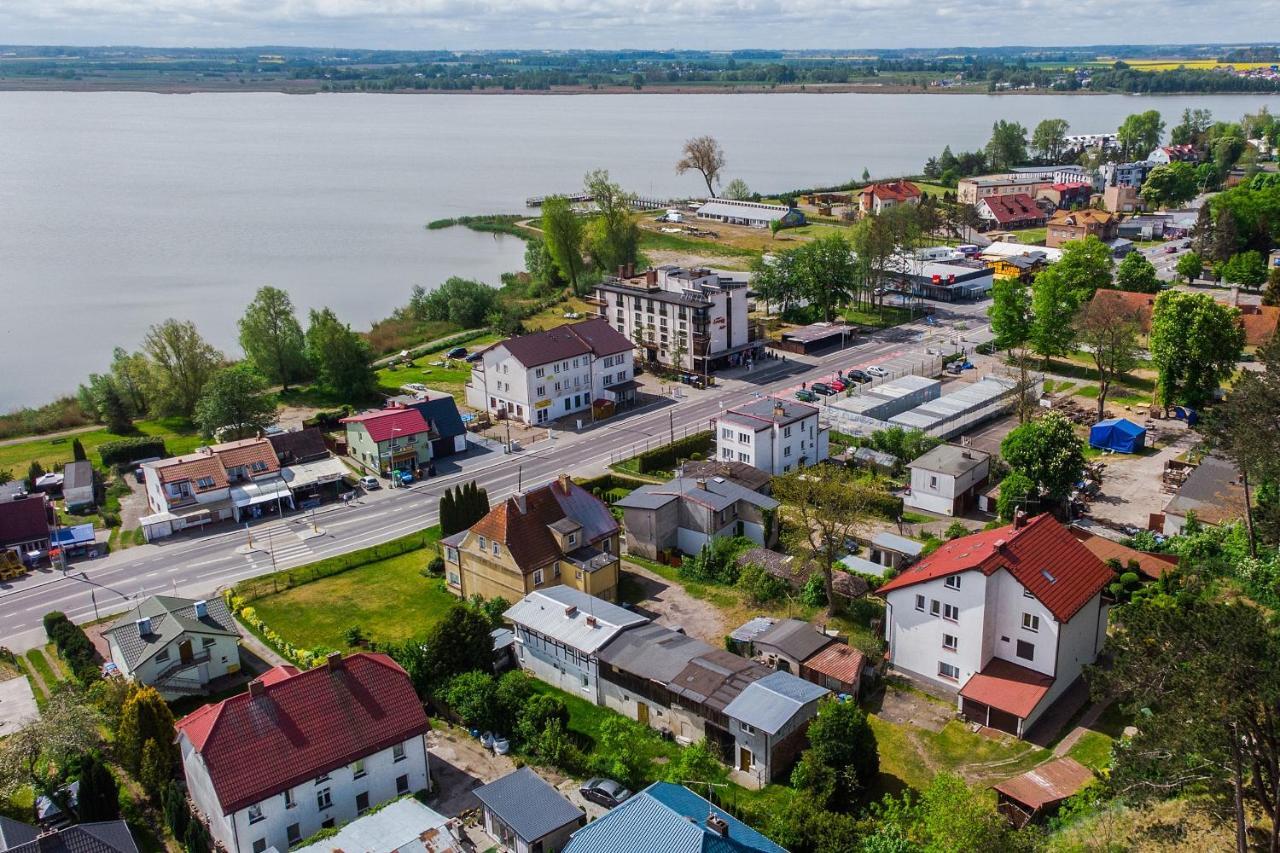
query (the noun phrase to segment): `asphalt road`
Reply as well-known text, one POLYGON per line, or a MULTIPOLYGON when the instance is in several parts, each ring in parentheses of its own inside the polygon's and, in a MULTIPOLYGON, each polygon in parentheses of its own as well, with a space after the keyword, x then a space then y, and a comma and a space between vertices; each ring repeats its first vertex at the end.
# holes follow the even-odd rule
POLYGON ((666 440, 670 434, 703 428, 720 411, 761 394, 785 393, 805 382, 820 380, 840 369, 875 364, 907 353, 952 345, 963 335, 968 345, 990 338, 985 319, 986 302, 957 306, 938 305, 940 315, 964 323, 963 331, 920 324, 872 333, 846 349, 818 357, 767 361, 703 391, 686 390, 684 399, 665 400, 576 433, 562 433, 507 455, 497 445, 476 449, 444 468, 441 475, 405 489, 375 491, 348 505, 327 505, 312 517, 299 515, 262 521, 248 529, 223 527, 211 534, 182 536, 121 551, 102 559, 74 564, 70 572, 38 571, 16 582, 0 584, 0 643, 18 652, 45 642, 40 620, 47 611, 60 610, 76 621, 88 621, 128 609, 140 598, 159 593, 206 598, 244 579, 390 540, 436 523, 439 497, 447 487, 473 479, 486 488, 492 501, 549 481, 562 472, 585 476, 603 472, 612 458, 624 454, 633 445, 666 440))

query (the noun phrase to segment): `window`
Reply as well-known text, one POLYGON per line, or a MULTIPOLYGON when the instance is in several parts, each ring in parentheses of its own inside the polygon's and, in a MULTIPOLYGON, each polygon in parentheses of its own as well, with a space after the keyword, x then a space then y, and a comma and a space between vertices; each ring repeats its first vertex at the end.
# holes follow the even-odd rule
POLYGON ((292 788, 284 790, 284 800, 286 809, 291 809, 297 806, 297 802, 292 788))
POLYGON ((214 479, 206 476, 197 478, 197 485, 199 488, 206 489, 214 486, 214 479))
POLYGON ((726 439, 732 440, 734 436, 734 430, 731 428, 722 428, 721 436, 726 439))
POLYGON ((544 577, 544 573, 542 569, 537 569, 533 574, 533 578, 532 578, 534 586, 539 586, 543 583, 544 577))
POLYGON ((369 809, 369 796, 368 792, 362 792, 357 794, 355 799, 357 814, 362 815, 366 813, 369 809))
POLYGON ((949 621, 958 621, 958 607, 951 604, 943 604, 943 618, 949 621))
POLYGON ((363 778, 366 774, 365 761, 362 759, 354 762, 351 766, 354 780, 355 779, 363 778))
POLYGON ((756 730, 755 727, 747 723, 739 723, 743 732, 747 734, 752 735, 756 734, 756 730))
POLYGON ((941 603, 937 600, 930 600, 930 614, 934 616, 940 615, 941 607, 941 603))
POLYGON ((166 648, 158 652, 155 656, 155 660, 159 663, 167 662, 170 658, 170 651, 166 648))
POLYGON ((577 533, 569 533, 567 539, 568 544, 572 546, 576 544, 577 540, 577 533))
POLYGON ((486 537, 480 536, 478 539, 478 544, 480 549, 485 551, 487 544, 486 537))
POLYGON ((247 811, 249 824, 254 824, 262 821, 264 818, 261 803, 250 805, 247 811))
POLYGON ((935 476, 930 476, 929 481, 929 488, 936 490, 938 487, 938 478, 935 476))
POLYGON ((786 426, 783 430, 783 437, 788 439, 791 435, 792 431, 792 426, 786 426))
POLYGON ((915 608, 917 611, 924 612, 926 599, 924 595, 915 595, 915 608))
POLYGON ((208 648, 216 644, 216 638, 206 637, 202 639, 202 648, 208 648))
POLYGON ((750 459, 749 454, 743 452, 739 452, 738 457, 739 461, 746 463, 750 463, 750 459))
POLYGON ((1030 642, 1022 640, 1017 641, 1016 653, 1018 657, 1030 661, 1034 661, 1034 644, 1030 642))
POLYGON ((1023 594, 1024 597, 1034 599, 1035 597, 1033 593, 1024 587, 1023 594))
POLYGON ((741 433, 741 431, 738 435, 738 440, 743 443, 750 443, 751 435, 747 433, 741 433))
POLYGON ((408 793, 409 790, 408 775, 401 775, 396 778, 396 790, 397 794, 403 794, 408 793))
POLYGON ((945 586, 950 589, 957 590, 960 588, 961 580, 959 575, 953 575, 945 578, 945 586))
POLYGON ((949 663, 943 662, 939 662, 938 667, 938 673, 940 677, 954 681, 959 679, 960 672, 959 667, 949 663))
POLYGON ((316 791, 317 807, 320 811, 332 807, 331 791, 328 787, 316 791))
POLYGON ((957 648, 958 642, 957 636, 943 633, 943 648, 954 652, 957 648))
POLYGON ((792 447, 788 445, 784 449, 784 454, 783 452, 784 457, 788 457, 791 455, 792 447))
POLYGON ((1022 627, 1026 630, 1033 632, 1038 632, 1039 628, 1039 616, 1027 613, 1022 613, 1022 627))
POLYGON ((265 853, 267 844, 265 838, 259 838, 254 841, 252 847, 253 853, 265 853))
POLYGON ((402 744, 395 744, 392 749, 393 757, 393 762, 398 762, 406 759, 406 755, 404 745, 402 744))
POLYGON ((722 458, 728 460, 732 460, 734 456, 734 452, 732 448, 728 447, 722 448, 722 458))
POLYGON ((288 845, 291 847, 299 843, 301 839, 300 825, 296 823, 288 825, 286 832, 288 845))
POLYGON ((543 378, 545 375, 545 368, 540 367, 535 370, 535 378, 543 378))
POLYGON ((499 543, 493 541, 492 546, 492 554, 495 556, 501 556, 501 549, 499 543))
POLYGON ((536 396, 541 398, 546 396, 546 385, 540 385, 536 387, 536 396))
POLYGON ((446 547, 446 560, 453 563, 458 563, 459 561, 458 552, 456 548, 450 547, 446 547))

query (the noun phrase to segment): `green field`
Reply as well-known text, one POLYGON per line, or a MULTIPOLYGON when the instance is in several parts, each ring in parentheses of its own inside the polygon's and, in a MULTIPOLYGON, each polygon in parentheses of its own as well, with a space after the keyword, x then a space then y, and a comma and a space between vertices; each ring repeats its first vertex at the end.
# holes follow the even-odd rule
MULTIPOLYGON (((39 438, 0 446, 0 470, 8 469, 16 476, 25 476, 27 469, 32 461, 39 461, 46 470, 53 470, 54 466, 67 463, 73 460, 72 445, 73 438, 78 438, 84 446, 88 459, 96 465, 101 465, 96 449, 104 443, 134 436, 114 434, 103 428, 61 438, 39 438)), ((138 434, 163 437, 169 455, 188 453, 206 442, 189 422, 176 418, 135 421, 138 434)))
MULTIPOLYGON (((436 553, 434 548, 428 547, 364 565, 255 599, 251 603, 264 623, 295 646, 344 650, 350 648, 345 635, 349 627, 358 626, 369 639, 382 642, 398 642, 420 635, 445 614, 457 597, 441 589, 441 579, 424 577, 422 572, 436 553)), ((432 542, 439 540, 438 528, 433 528, 432 542)))
POLYGON ((877 739, 883 788, 888 793, 903 785, 919 790, 927 788, 934 776, 941 772, 958 773, 972 784, 986 784, 1019 774, 1047 760, 1052 754, 1023 741, 1005 742, 969 732, 963 723, 952 719, 938 733, 914 726, 890 723, 874 715, 868 715, 877 739))

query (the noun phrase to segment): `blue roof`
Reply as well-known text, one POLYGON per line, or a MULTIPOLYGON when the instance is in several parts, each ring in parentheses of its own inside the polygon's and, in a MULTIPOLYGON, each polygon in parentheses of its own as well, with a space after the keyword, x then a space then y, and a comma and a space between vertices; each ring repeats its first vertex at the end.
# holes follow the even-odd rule
POLYGON ((71 547, 94 542, 95 538, 93 523, 88 523, 69 527, 62 527, 57 529, 54 539, 54 545, 62 547, 71 547))
POLYGON ((474 795, 496 816, 526 842, 533 843, 583 817, 583 812, 571 803, 550 784, 528 767, 523 767, 475 790, 474 795))
POLYGON ((564 853, 787 853, 783 848, 687 788, 673 783, 659 782, 651 785, 602 817, 575 832, 564 853), (722 836, 705 825, 709 813, 714 813, 728 825, 728 835, 722 836))

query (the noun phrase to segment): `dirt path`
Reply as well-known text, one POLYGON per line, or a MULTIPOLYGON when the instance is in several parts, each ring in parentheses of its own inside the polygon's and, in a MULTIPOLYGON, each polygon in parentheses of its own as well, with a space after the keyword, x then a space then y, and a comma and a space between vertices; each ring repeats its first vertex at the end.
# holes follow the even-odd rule
POLYGON ((104 428, 98 424, 88 424, 80 427, 49 433, 22 436, 0 440, 0 446, 8 446, 35 441, 41 441, 73 436, 104 428))
POLYGON ((686 633, 718 648, 722 647, 724 635, 730 631, 723 614, 714 604, 692 597, 681 585, 668 581, 650 570, 624 560, 624 569, 631 574, 642 590, 644 597, 637 605, 637 610, 669 628, 682 627, 686 633))

